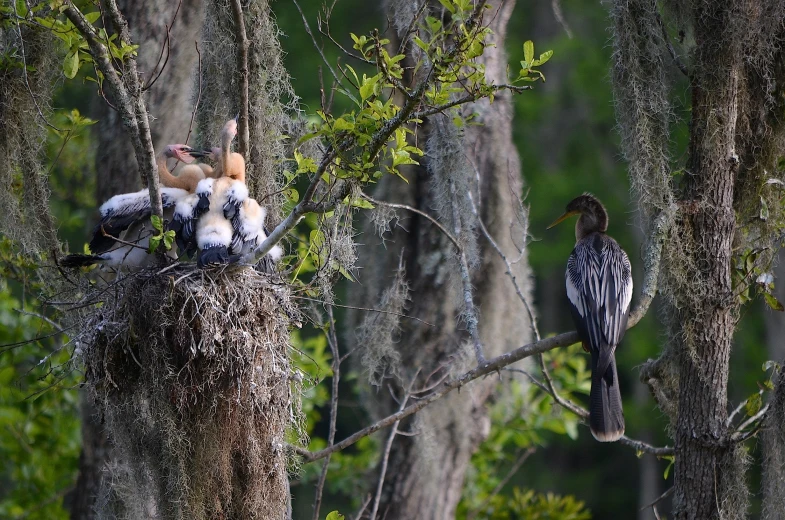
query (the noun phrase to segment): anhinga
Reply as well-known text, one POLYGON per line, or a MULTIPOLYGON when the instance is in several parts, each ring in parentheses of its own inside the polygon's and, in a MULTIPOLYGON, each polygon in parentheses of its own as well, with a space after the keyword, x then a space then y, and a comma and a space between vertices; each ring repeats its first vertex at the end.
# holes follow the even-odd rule
MULTIPOLYGON (((177 203, 170 228, 175 230, 178 248, 190 256, 196 255, 198 267, 214 267, 247 260, 267 237, 263 227, 267 211, 250 197, 245 182, 245 162, 241 154, 230 152, 231 143, 237 132, 237 120, 230 120, 225 124, 221 134, 221 148, 213 149, 212 154, 218 161, 215 171, 218 177, 204 179, 199 182, 194 194, 177 203)), ((276 245, 268 256, 272 262, 279 260, 284 252, 276 245)))
MULTIPOLYGON (((62 259, 61 266, 71 268, 90 265, 98 263, 115 267, 123 266, 134 267, 144 267, 154 262, 154 256, 147 254, 149 239, 155 232, 150 222, 151 208, 149 192, 146 188, 138 192, 117 195, 111 198, 100 207, 101 219, 94 229, 93 236, 89 244, 92 255, 76 254, 68 255, 62 259), (124 242, 117 242, 118 237, 124 242)), ((170 219, 176 205, 182 200, 189 196, 188 191, 178 188, 164 187, 160 190, 165 219, 170 219)), ((167 253, 171 258, 176 258, 176 250, 167 253)))
POLYGON ((614 239, 607 235, 608 219, 607 211, 598 199, 587 193, 572 200, 566 207, 566 212, 547 228, 552 227, 573 215, 580 215, 576 225, 576 245, 568 260, 566 274, 566 290, 577 331, 585 349, 591 353, 592 380, 590 398, 590 429, 596 440, 603 442, 617 441, 624 434, 624 421, 615 360, 615 350, 625 333, 633 287, 630 262, 627 255, 614 239))

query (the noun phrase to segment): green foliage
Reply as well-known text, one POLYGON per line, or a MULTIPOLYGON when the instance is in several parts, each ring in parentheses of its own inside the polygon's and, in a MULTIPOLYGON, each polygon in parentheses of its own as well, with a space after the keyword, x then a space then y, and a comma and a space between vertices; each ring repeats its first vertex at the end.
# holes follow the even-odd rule
POLYGON ((734 267, 732 273, 733 288, 741 304, 745 304, 753 300, 756 295, 761 296, 770 308, 777 311, 785 311, 785 307, 774 295, 774 275, 769 271, 771 267, 771 257, 768 251, 746 248, 734 258, 734 267))
MULTIPOLYGON (((73 23, 61 14, 69 4, 58 0, 51 2, 53 11, 44 17, 34 17, 34 21, 40 25, 49 28, 55 36, 61 40, 67 50, 63 64, 63 72, 66 78, 74 79, 83 65, 88 64, 92 65, 94 61, 89 51, 89 44, 73 23)), ((107 48, 112 58, 121 62, 129 57, 136 56, 138 45, 132 45, 121 41, 116 34, 108 34, 103 27, 94 29, 98 38, 107 48)), ((98 11, 84 12, 84 17, 89 24, 95 24, 101 17, 101 13, 98 11)), ((87 79, 101 83, 103 79, 103 74, 95 68, 97 78, 89 77, 87 79)))
MULTIPOLYGON (((0 280, 0 461, 0 517, 8 519, 67 519, 68 515, 62 506, 63 497, 75 484, 80 443, 77 385, 78 377, 69 367, 70 353, 48 323, 23 312, 38 307, 36 300, 26 295, 24 303, 14 296, 8 283, 0 280), (38 341, 29 341, 35 337, 42 338, 38 341)), ((19 279, 23 287, 34 288, 35 284, 28 277, 35 265, 30 259, 11 253, 9 241, 3 239, 0 243, 0 270, 5 278, 19 279)))
MULTIPOLYGON (((505 384, 509 394, 491 409, 492 430, 489 436, 472 458, 472 466, 468 474, 463 498, 459 506, 459 516, 474 511, 481 510, 491 518, 574 518, 570 516, 536 516, 535 509, 531 509, 531 517, 527 509, 515 509, 526 503, 558 505, 562 499, 550 499, 537 496, 536 500, 520 501, 528 493, 518 493, 518 498, 506 494, 503 490, 492 495, 504 477, 509 461, 517 459, 511 453, 521 453, 529 448, 545 446, 554 435, 565 435, 574 441, 578 438, 580 418, 557 405, 549 394, 533 384, 522 384, 517 379, 505 384)), ((552 350, 545 355, 545 363, 557 391, 562 398, 574 400, 576 396, 589 394, 591 375, 580 343, 567 348, 552 350)), ((565 503, 582 505, 569 496, 565 503)))
POLYGON ((173 245, 175 238, 175 231, 173 230, 164 231, 162 218, 155 215, 151 215, 151 223, 157 234, 152 235, 149 240, 148 253, 152 254, 159 250, 162 246, 164 251, 170 251, 173 245))
MULTIPOLYGON (((361 65, 337 64, 334 90, 348 100, 348 109, 341 111, 325 106, 315 112, 309 133, 300 139, 293 154, 292 167, 283 173, 288 183, 283 193, 292 209, 298 204, 308 204, 296 186, 304 183, 303 177, 327 185, 330 193, 337 192, 332 201, 321 201, 313 208, 330 216, 341 207, 369 209, 370 205, 350 193, 354 187, 375 183, 385 175, 393 175, 408 183, 402 172, 402 167, 418 164, 423 152, 414 140, 414 128, 428 115, 445 113, 463 125, 464 120, 456 115, 455 107, 487 98, 491 101, 500 90, 519 92, 531 87, 517 87, 516 83, 545 79, 536 68, 548 61, 553 52, 542 53, 539 59, 526 55, 520 73, 501 85, 487 82, 484 66, 477 60, 489 44, 492 31, 482 24, 474 3, 467 0, 443 0, 442 5, 451 15, 446 17, 425 16, 419 19, 410 38, 419 49, 414 55, 416 62, 408 74, 413 80, 412 84, 404 84, 405 53, 389 54, 389 39, 381 37, 377 29, 361 34, 351 33, 353 56, 361 65), (325 145, 327 151, 320 163, 304 151, 315 138, 325 145)), ((328 261, 322 251, 330 250, 330 240, 312 220, 306 220, 307 231, 297 233, 309 246, 298 247, 293 278, 325 268, 353 281, 349 266, 341 262, 328 261)), ((533 53, 533 44, 528 42, 523 51, 533 53)), ((319 294, 312 290, 309 295, 319 294)))

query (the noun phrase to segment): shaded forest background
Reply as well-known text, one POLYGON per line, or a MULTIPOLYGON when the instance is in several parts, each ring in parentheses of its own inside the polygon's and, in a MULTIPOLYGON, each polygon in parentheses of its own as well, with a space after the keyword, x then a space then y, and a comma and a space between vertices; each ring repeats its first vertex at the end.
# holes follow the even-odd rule
MULTIPOLYGON (((535 278, 535 307, 544 335, 572 329, 563 288, 563 266, 575 240, 569 225, 546 232, 544 227, 563 211, 566 201, 587 190, 605 202, 611 216, 610 232, 629 253, 638 283, 642 234, 630 195, 626 166, 620 157, 610 82, 611 47, 607 9, 599 3, 563 1, 561 7, 568 29, 557 21, 550 2, 519 1, 509 27, 506 45, 514 69, 524 40, 534 40, 540 50, 553 49, 554 57, 543 70, 548 80, 526 95, 514 97, 516 142, 523 164, 525 202, 530 208, 530 232, 535 240, 527 250, 535 278)), ((78 383, 81 375, 76 371, 63 380, 46 368, 67 362, 68 350, 55 351, 64 338, 45 338, 38 343, 0 350, 0 460, 7 461, 0 470, 0 518, 67 518, 68 493, 74 488, 80 447, 78 383)), ((495 476, 506 475, 516 458, 516 435, 521 446, 533 440, 537 448, 500 492, 512 496, 514 487, 573 496, 591 510, 593 518, 655 518, 651 510, 638 511, 671 486, 665 475, 670 461, 639 458, 627 446, 597 444, 582 425, 575 434, 555 427, 535 432, 510 430, 511 441, 493 433, 475 457, 475 468, 468 478, 467 493, 492 470, 495 476), (481 460, 493 454, 500 463, 491 468, 481 460)), ((52 200, 61 238, 69 242, 71 251, 80 251, 96 215, 95 176, 112 174, 95 168, 96 138, 90 128, 84 128, 61 149, 62 139, 51 135, 52 200)), ((629 331, 617 355, 629 435, 659 445, 667 444, 666 423, 637 375, 636 367, 658 353, 663 335, 653 311, 639 325, 629 331)), ((730 397, 736 403, 754 393, 766 375, 761 368, 767 359, 782 360, 785 348, 781 332, 783 319, 758 302, 745 309, 734 345, 730 397)), ((35 287, 5 241, 0 252, 4 280, 0 297, 0 345, 10 345, 52 333, 49 325, 23 311, 36 309, 35 287)), ((283 0, 273 5, 283 37, 285 63, 304 110, 310 114, 319 108, 321 61, 293 3, 283 0)), ((357 509, 363 477, 357 468, 372 468, 372 442, 368 440, 334 461, 335 471, 326 488, 322 511, 357 509)), ((364 33, 375 27, 386 28, 383 11, 374 3, 355 0, 339 0, 329 22, 332 34, 349 44, 348 32, 364 33)), ((53 104, 64 122, 74 111, 94 118, 93 83, 63 82, 53 104)), ((353 383, 359 375, 344 375, 337 438, 342 438, 368 423, 353 383)), ((317 467, 312 464, 292 483, 294 518, 310 518, 317 467)), ((312 439, 326 438, 326 380, 306 397, 312 439)), ((313 27, 323 2, 310 0, 299 2, 313 27)), ((673 132, 676 158, 687 148, 685 128, 673 132)), ((322 344, 321 357, 314 356, 314 375, 328 371, 329 363, 322 344)), ((303 343, 316 341, 314 331, 305 330, 294 338, 303 343)), ((324 51, 333 61, 339 53, 327 42, 324 51)), ((752 517, 760 512, 753 496, 752 517)), ((338 287, 338 303, 347 287, 338 287)), ((359 244, 377 237, 359 237, 359 244)))

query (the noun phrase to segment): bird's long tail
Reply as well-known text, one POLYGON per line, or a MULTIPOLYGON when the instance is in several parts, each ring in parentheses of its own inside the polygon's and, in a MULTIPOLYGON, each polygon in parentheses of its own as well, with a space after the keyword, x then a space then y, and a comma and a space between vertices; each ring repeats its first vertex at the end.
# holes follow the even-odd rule
POLYGON ((593 348, 591 352, 592 362, 592 380, 590 396, 589 419, 591 432, 595 439, 601 442, 612 442, 617 440, 624 434, 625 426, 614 353, 611 348, 605 346, 606 350, 602 354, 593 348))
POLYGON ((99 255, 71 254, 64 257, 60 261, 60 265, 65 268, 74 268, 92 265, 103 261, 105 259, 99 255))

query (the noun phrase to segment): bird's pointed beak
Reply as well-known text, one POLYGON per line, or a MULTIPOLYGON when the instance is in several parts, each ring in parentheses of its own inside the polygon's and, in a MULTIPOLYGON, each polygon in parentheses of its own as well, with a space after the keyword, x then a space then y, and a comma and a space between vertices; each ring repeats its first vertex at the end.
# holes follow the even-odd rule
POLYGON ((209 150, 196 150, 192 149, 187 151, 187 154, 192 157, 197 158, 202 158, 207 156, 213 153, 209 150))
POLYGON ((572 216, 579 214, 581 212, 575 211, 570 211, 572 212, 567 212, 565 213, 548 226, 546 229, 550 229, 572 216))

